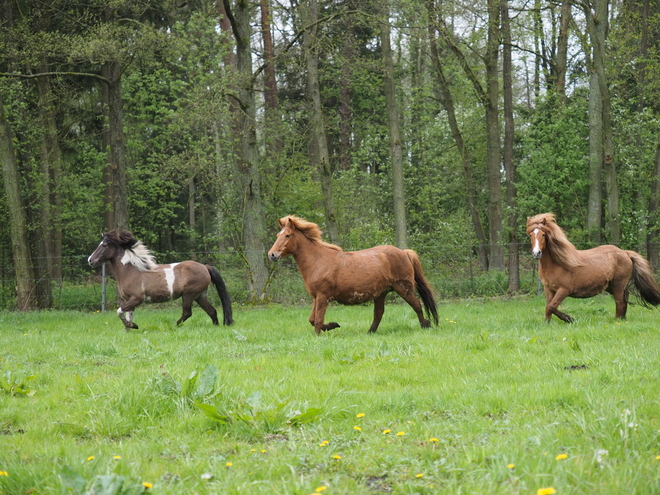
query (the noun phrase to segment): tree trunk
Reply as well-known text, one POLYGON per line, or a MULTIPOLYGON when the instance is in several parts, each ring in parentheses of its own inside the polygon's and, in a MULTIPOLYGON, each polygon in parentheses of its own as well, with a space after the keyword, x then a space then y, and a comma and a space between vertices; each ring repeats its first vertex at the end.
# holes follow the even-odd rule
POLYGON ((311 137, 314 150, 309 157, 316 160, 315 167, 318 171, 321 185, 326 221, 326 229, 331 243, 339 245, 339 236, 332 184, 332 170, 325 128, 325 121, 321 101, 318 73, 318 54, 315 42, 317 33, 318 21, 318 0, 308 0, 303 15, 305 30, 303 41, 307 70, 307 92, 311 107, 311 137))
POLYGON ((565 105, 566 97, 566 79, 567 65, 568 43, 568 34, 571 17, 571 4, 570 0, 564 0, 561 4, 560 25, 559 34, 557 42, 557 53, 555 70, 556 74, 555 88, 561 103, 565 105))
POLYGON ((517 212, 515 183, 516 179, 516 169, 514 161, 514 130, 512 76, 512 50, 508 0, 501 0, 501 16, 503 47, 502 71, 503 75, 503 109, 505 126, 503 148, 503 158, 506 177, 506 183, 508 214, 508 259, 509 291, 514 294, 520 290, 519 258, 519 248, 517 240, 517 212))
POLYGON ((270 156, 275 158, 281 153, 282 147, 282 142, 280 138, 280 122, 275 65, 275 53, 271 30, 270 0, 260 0, 261 20, 261 30, 264 49, 263 55, 265 68, 264 73, 265 119, 265 123, 266 127, 269 131, 266 137, 266 148, 270 156))
POLYGON ((381 26, 381 39, 384 64, 384 91, 386 99, 392 166, 394 226, 397 247, 403 249, 407 248, 407 232, 405 203, 402 142, 401 135, 399 110, 396 99, 394 79, 394 68, 390 38, 389 11, 389 0, 383 0, 383 22, 381 26))
POLYGON ((486 116, 487 151, 488 189, 488 207, 490 250, 490 269, 503 271, 505 268, 503 247, 501 243, 501 235, 503 223, 502 216, 502 188, 500 142, 499 115, 499 92, 498 61, 500 41, 500 31, 499 27, 500 15, 499 0, 488 0, 489 19, 488 24, 488 35, 485 60, 486 70, 486 98, 485 102, 486 116))
POLYGON ((238 81, 236 104, 241 108, 236 112, 235 129, 235 141, 237 145, 235 167, 238 188, 242 196, 243 218, 243 239, 244 255, 249 269, 249 292, 252 300, 263 300, 267 286, 268 272, 265 262, 265 250, 263 242, 265 229, 261 193, 261 179, 258 158, 256 127, 256 114, 251 51, 251 32, 250 3, 246 0, 237 0, 234 13, 228 0, 223 0, 224 8, 231 25, 236 43, 236 62, 238 81))
MULTIPOLYGON (((354 15, 349 13, 345 16, 346 28, 346 33, 344 38, 343 51, 344 62, 341 71, 340 94, 340 106, 339 111, 340 121, 339 125, 340 135, 340 151, 339 156, 340 168, 343 170, 349 170, 351 163, 351 118, 352 114, 351 109, 350 98, 351 78, 352 72, 351 68, 354 61, 354 50, 355 36, 354 15)), ((349 8, 353 10, 353 2, 349 0, 349 8)))
POLYGON ((10 223, 11 239, 16 281, 16 303, 17 309, 23 311, 35 309, 34 291, 32 267, 32 262, 29 248, 27 222, 24 206, 21 195, 21 180, 19 174, 17 161, 11 135, 11 131, 8 124, 1 95, 0 96, 0 160, 1 164, 10 223))
POLYGON ((654 170, 653 174, 649 204, 649 216, 648 220, 649 226, 647 240, 647 252, 649 261, 656 272, 660 267, 660 136, 656 146, 654 170))
POLYGON ((109 143, 108 155, 109 159, 109 166, 108 171, 111 188, 113 219, 112 229, 129 229, 129 218, 125 150, 125 142, 123 132, 123 120, 121 86, 121 69, 118 61, 106 62, 102 68, 102 73, 107 79, 107 105, 103 105, 107 112, 107 136, 109 143))
POLYGON ((472 161, 457 122, 453 99, 445 77, 435 33, 438 26, 438 21, 434 14, 435 10, 434 0, 426 0, 429 23, 428 28, 432 62, 436 73, 442 96, 441 101, 446 112, 452 134, 461 158, 466 186, 466 196, 473 226, 478 244, 478 254, 481 266, 484 270, 488 270, 488 258, 487 241, 477 206, 476 193, 472 173, 472 161))

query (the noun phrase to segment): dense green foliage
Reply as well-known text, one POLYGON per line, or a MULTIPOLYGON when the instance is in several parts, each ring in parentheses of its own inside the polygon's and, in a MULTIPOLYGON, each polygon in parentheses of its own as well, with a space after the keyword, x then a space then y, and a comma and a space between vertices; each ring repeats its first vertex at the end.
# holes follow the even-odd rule
MULTIPOLYGON (((107 146, 104 135, 107 118, 102 108, 104 84, 96 78, 111 61, 120 65, 130 227, 164 262, 192 257, 209 260, 236 274, 235 296, 242 296, 247 272, 243 239, 242 194, 235 177, 236 142, 232 134, 236 76, 227 60, 233 49, 231 35, 221 29, 217 3, 205 0, 183 3, 148 0, 91 1, 78 3, 13 0, 4 4, 8 14, 0 38, 2 52, 0 90, 15 144, 31 245, 39 245, 45 179, 41 155, 48 127, 44 120, 44 97, 34 79, 7 76, 52 72, 48 80, 55 103, 55 121, 62 168, 55 184, 61 200, 60 226, 65 280, 77 285, 90 273, 84 263, 105 228, 107 146)), ((477 237, 467 204, 465 174, 429 56, 427 6, 435 5, 438 16, 453 26, 455 39, 475 77, 484 85, 485 1, 467 7, 458 2, 432 3, 410 0, 391 6, 396 86, 401 115, 409 247, 418 251, 433 272, 442 296, 488 295, 474 279, 500 279, 500 274, 482 274, 476 258, 477 237), (457 289, 444 290, 446 281, 457 289)), ((558 2, 538 2, 538 14, 525 2, 511 1, 514 72, 516 206, 500 204, 505 216, 518 215, 517 239, 525 247, 524 222, 527 216, 552 210, 577 246, 587 246, 586 223, 589 188, 589 40, 579 33, 585 22, 578 6, 573 7, 565 99, 554 88, 558 18, 558 2)), ((319 76, 333 171, 334 200, 342 247, 353 250, 394 241, 392 181, 377 1, 322 2, 318 38, 319 76)), ((275 119, 266 120, 263 35, 254 29, 254 89, 257 96, 257 146, 266 232, 260 241, 266 251, 277 228, 277 218, 293 213, 326 226, 318 169, 310 165, 309 112, 301 34, 305 28, 300 14, 306 3, 271 4, 278 106, 275 119)), ((607 74, 610 85, 623 247, 646 253, 648 232, 660 226, 649 211, 659 130, 657 14, 639 17, 644 1, 612 5, 607 74), (651 36, 644 42, 642 25, 651 36)), ((442 42, 439 47, 458 122, 469 155, 478 211, 487 233, 490 208, 486 166, 486 136, 482 103, 462 65, 442 42)), ((3 306, 9 306, 14 286, 8 207, 4 189, 0 193, 0 247, 3 306)), ((285 294, 270 293, 266 299, 288 300, 285 294)), ((259 5, 254 2, 254 22, 258 22, 259 5)), ((523 273, 532 268, 524 261, 523 273)))
POLYGON ((316 338, 307 321, 309 306, 236 308, 233 328, 214 327, 201 311, 177 329, 177 308, 139 311, 140 331, 126 333, 113 311, 105 314, 56 311, 24 313, 6 312, 0 316, 4 336, 0 362, 0 493, 84 493, 96 485, 96 493, 287 493, 307 495, 326 487, 325 494, 409 493, 536 493, 539 488, 553 487, 559 493, 649 494, 657 492, 660 419, 654 398, 660 385, 657 367, 658 351, 657 313, 635 305, 624 323, 613 320, 613 299, 605 296, 584 300, 567 300, 564 308, 578 319, 574 325, 543 321, 543 298, 465 301, 440 305, 440 326, 422 330, 408 305, 389 303, 377 334, 367 335, 372 307, 330 307, 329 313, 342 327, 316 338))

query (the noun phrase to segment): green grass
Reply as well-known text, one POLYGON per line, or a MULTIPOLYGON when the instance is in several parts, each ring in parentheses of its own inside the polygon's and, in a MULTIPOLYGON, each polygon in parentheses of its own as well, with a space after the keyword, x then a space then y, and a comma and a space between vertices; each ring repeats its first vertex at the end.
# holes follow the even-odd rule
POLYGON ((309 494, 326 485, 325 494, 535 494, 541 487, 554 487, 559 494, 621 494, 660 493, 660 366, 660 313, 633 305, 625 322, 615 321, 613 299, 603 296, 586 300, 567 300, 561 308, 578 320, 572 326, 557 320, 544 324, 542 298, 461 301, 439 304, 440 326, 421 330, 410 307, 389 303, 377 334, 366 335, 372 316, 372 306, 330 307, 326 320, 338 321, 342 327, 317 338, 308 322, 310 306, 235 307, 235 327, 214 327, 200 308, 179 328, 174 324, 180 313, 179 307, 140 306, 134 316, 141 329, 126 334, 115 313, 64 312, 0 313, 0 371, 8 390, 0 390, 0 493, 8 494, 113 493, 142 493, 144 481, 153 485, 147 492, 162 494, 309 494), (228 419, 227 424, 213 421, 194 402, 209 404, 228 419), (309 411, 308 423, 295 425, 286 420, 309 411))

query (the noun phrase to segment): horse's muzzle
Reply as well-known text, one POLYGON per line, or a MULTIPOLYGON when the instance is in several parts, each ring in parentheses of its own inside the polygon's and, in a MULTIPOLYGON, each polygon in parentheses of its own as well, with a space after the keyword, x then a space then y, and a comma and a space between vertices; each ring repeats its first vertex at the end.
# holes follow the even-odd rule
POLYGON ((532 251, 532 254, 535 259, 541 259, 542 255, 542 251, 538 250, 540 251, 532 251))
POLYGON ((281 258, 281 254, 272 252, 274 253, 268 253, 268 259, 271 261, 277 262, 281 258))

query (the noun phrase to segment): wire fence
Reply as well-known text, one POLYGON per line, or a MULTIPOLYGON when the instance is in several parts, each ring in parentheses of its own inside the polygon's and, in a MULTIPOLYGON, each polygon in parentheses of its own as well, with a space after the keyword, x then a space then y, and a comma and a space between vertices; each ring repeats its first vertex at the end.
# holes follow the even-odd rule
MULTIPOLYGON (((508 273, 494 270, 486 271, 481 267, 474 246, 455 245, 451 246, 423 246, 418 249, 426 277, 433 287, 437 300, 476 297, 499 297, 510 295, 508 273)), ((117 308, 116 284, 108 276, 105 283, 101 267, 90 267, 87 261, 88 255, 65 256, 58 260, 62 268, 62 281, 52 281, 52 309, 69 310, 96 310, 117 308)), ((155 253, 159 263, 168 263, 189 259, 213 265, 220 271, 234 302, 239 304, 250 300, 249 275, 244 256, 236 251, 201 252, 190 251, 184 252, 155 253)), ((293 259, 289 257, 277 263, 265 262, 270 273, 266 301, 287 304, 308 304, 310 299, 293 259)), ((518 245, 519 253, 520 294, 537 294, 540 289, 537 273, 538 262, 531 257, 527 242, 518 245)), ((0 258, 0 309, 15 309, 16 284, 13 261, 10 257, 0 258)), ((209 290, 212 302, 218 295, 209 290)))

